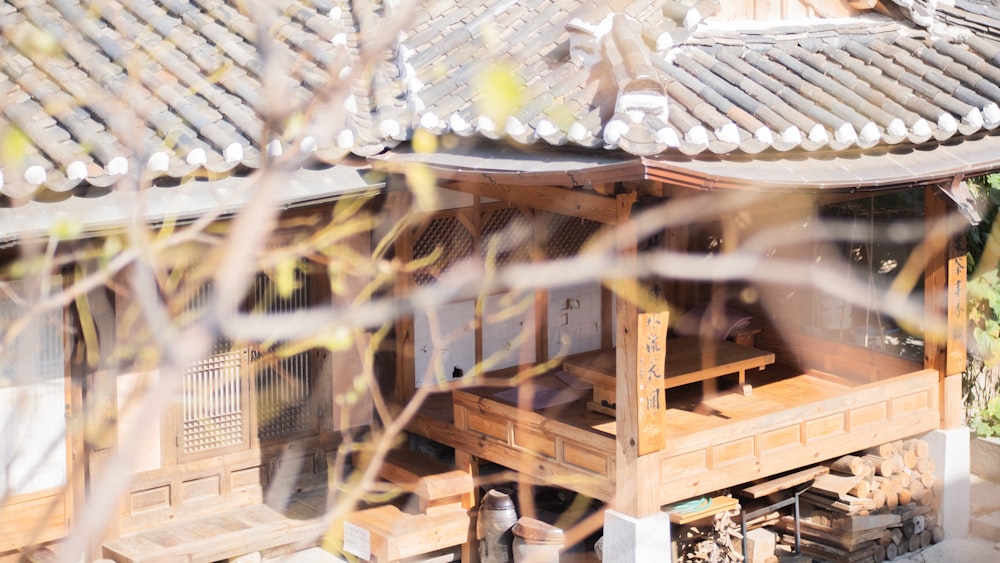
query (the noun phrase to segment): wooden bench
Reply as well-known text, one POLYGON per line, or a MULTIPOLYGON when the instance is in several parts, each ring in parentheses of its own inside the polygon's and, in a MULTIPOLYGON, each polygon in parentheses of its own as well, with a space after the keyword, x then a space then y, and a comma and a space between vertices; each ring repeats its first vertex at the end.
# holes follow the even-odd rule
MULTIPOLYGON (((663 390, 703 381, 706 397, 714 394, 714 379, 725 375, 736 374, 743 394, 749 394, 750 388, 746 383, 746 371, 752 369, 762 369, 775 362, 775 354, 727 341, 706 341, 694 336, 686 336, 667 340, 663 390)), ((592 410, 615 416, 617 363, 615 350, 603 349, 574 355, 566 358, 562 366, 564 370, 593 385, 593 399, 587 406, 592 410)))
MULTIPOLYGON (((378 478, 398 485, 402 491, 414 495, 417 501, 415 506, 388 504, 350 513, 344 520, 344 551, 370 561, 391 562, 461 546, 469 541, 471 521, 467 501, 474 488, 472 477, 469 473, 457 470, 437 460, 414 451, 399 449, 389 451, 378 471, 378 478)), ((364 455, 355 455, 355 464, 365 465, 364 455)))
POLYGON ((320 545, 326 528, 323 515, 326 508, 327 490, 316 490, 294 495, 283 513, 263 504, 251 505, 211 516, 193 519, 126 535, 103 544, 102 556, 118 563, 159 563, 169 561, 192 563, 209 563, 257 552, 264 554, 269 552, 280 553, 286 549, 292 551, 320 545), (291 514, 308 518, 294 518, 291 514))

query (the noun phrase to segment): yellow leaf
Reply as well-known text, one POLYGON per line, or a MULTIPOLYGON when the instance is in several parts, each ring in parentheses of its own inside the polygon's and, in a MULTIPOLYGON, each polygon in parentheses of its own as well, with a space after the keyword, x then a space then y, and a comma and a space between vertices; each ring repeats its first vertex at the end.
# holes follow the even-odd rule
POLYGON ((564 104, 560 104, 552 107, 546 111, 546 117, 557 127, 564 131, 568 131, 570 127, 576 120, 572 109, 568 106, 564 104))
POLYGON ((406 179, 411 191, 414 195, 416 204, 418 208, 424 211, 433 211, 436 207, 437 196, 436 187, 436 177, 433 171, 428 167, 422 164, 415 164, 407 167, 405 174, 406 179))
POLYGON ((420 153, 432 153, 437 150, 438 140, 434 134, 425 129, 417 128, 413 135, 412 146, 415 152, 420 153))
POLYGON ((27 153, 29 145, 29 140, 20 129, 13 127, 8 127, 0 137, 0 161, 6 166, 22 163, 27 153))
POLYGON ((495 65, 485 70, 477 82, 477 98, 480 112, 492 120, 499 130, 503 127, 508 117, 520 109, 524 102, 524 85, 521 79, 508 65, 495 65))
POLYGON ((69 240, 77 238, 80 234, 82 230, 82 223, 75 219, 64 218, 58 221, 52 226, 51 235, 58 240, 69 240))
POLYGON ((284 134, 285 138, 288 139, 297 138, 302 132, 306 124, 305 116, 300 110, 288 116, 286 123, 284 134))
POLYGON ((330 332, 325 334, 320 337, 321 344, 329 350, 334 351, 342 351, 347 349, 354 343, 354 339, 350 330, 344 327, 340 327, 330 332))
POLYGON ((295 274, 297 267, 297 261, 292 257, 285 257, 276 265, 275 283, 278 294, 283 298, 287 299, 293 294, 297 287, 295 274))

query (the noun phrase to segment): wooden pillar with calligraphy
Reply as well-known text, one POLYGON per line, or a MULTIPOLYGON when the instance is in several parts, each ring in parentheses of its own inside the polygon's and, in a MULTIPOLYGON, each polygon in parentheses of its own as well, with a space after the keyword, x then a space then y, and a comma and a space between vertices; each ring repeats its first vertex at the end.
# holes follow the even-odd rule
POLYGON ((940 390, 941 426, 945 429, 957 428, 965 422, 962 395, 962 374, 967 368, 966 343, 967 309, 967 273, 964 226, 954 223, 963 219, 951 209, 935 188, 928 188, 925 194, 925 317, 925 342, 924 363, 926 368, 938 370, 941 380, 940 390))
POLYGON ((615 229, 619 278, 614 282, 617 322, 616 345, 616 430, 617 446, 615 480, 616 492, 613 509, 634 517, 645 517, 658 512, 659 456, 654 454, 665 447, 663 379, 667 313, 640 314, 637 304, 638 286, 635 274, 637 236, 634 224, 630 222, 631 207, 635 200, 635 194, 618 194, 617 199, 618 211, 615 229))

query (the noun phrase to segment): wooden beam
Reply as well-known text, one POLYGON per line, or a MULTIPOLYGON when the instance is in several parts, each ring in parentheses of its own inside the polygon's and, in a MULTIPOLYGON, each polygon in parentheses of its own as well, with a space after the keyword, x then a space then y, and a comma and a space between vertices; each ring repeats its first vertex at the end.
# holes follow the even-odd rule
POLYGON ((943 429, 956 428, 965 423, 961 393, 961 374, 966 370, 967 272, 965 252, 964 229, 955 228, 954 221, 961 220, 950 209, 945 199, 939 196, 936 188, 928 187, 925 193, 925 301, 925 344, 924 363, 926 368, 938 370, 941 380, 941 422, 943 429), (944 330, 934 329, 931 319, 942 319, 945 323, 944 330))
POLYGON ((583 218, 606 224, 614 224, 618 220, 615 199, 578 190, 571 190, 556 186, 518 186, 461 182, 450 182, 442 185, 443 188, 498 200, 565 215, 583 218))

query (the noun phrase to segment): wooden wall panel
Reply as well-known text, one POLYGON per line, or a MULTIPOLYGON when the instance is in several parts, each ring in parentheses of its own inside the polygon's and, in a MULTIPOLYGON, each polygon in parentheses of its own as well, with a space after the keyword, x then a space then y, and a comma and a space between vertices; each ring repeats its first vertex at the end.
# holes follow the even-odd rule
POLYGON ((695 451, 665 458, 661 463, 660 477, 662 482, 686 476, 691 476, 708 471, 708 457, 706 451, 702 450, 695 451))
POLYGON ((186 501, 207 497, 218 497, 221 493, 221 474, 216 474, 209 476, 190 480, 182 482, 182 498, 186 501))
POLYGON ((513 442, 515 446, 524 448, 537 454, 552 458, 556 458, 556 447, 555 438, 525 429, 515 424, 513 431, 513 442))
POLYGON ((720 467, 739 462, 749 460, 754 458, 756 452, 754 436, 747 436, 712 447, 712 461, 714 467, 720 467))
POLYGON ((820 439, 829 436, 842 433, 846 430, 845 421, 847 417, 848 413, 842 412, 809 421, 804 424, 804 440, 807 442, 820 439))
POLYGON ((32 545, 60 538, 67 534, 67 516, 63 490, 43 492, 21 496, 23 500, 0 506, 0 552, 12 550, 28 545, 32 545))
POLYGON ((889 409, 887 401, 880 401, 875 403, 856 408, 850 409, 848 414, 850 427, 852 429, 858 429, 873 424, 878 424, 888 420, 889 409))
POLYGON ((584 447, 580 447, 574 444, 564 444, 564 461, 569 464, 577 467, 582 468, 602 476, 608 476, 609 472, 609 457, 606 452, 598 452, 584 447))
POLYGON ((289 447, 301 452, 304 459, 296 478, 296 488, 308 490, 326 486, 327 481, 325 461, 321 463, 315 460, 320 457, 324 458, 332 446, 324 443, 321 438, 312 437, 286 441, 278 446, 221 455, 210 459, 197 460, 137 474, 120 510, 120 535, 166 524, 209 515, 220 511, 263 502, 264 492, 274 472, 272 468, 280 456, 289 447))
POLYGON ((761 433, 761 455, 790 446, 797 445, 801 442, 800 426, 797 424, 792 425, 761 433))
POLYGON ((170 506, 171 492, 171 486, 169 484, 137 491, 132 491, 129 495, 129 505, 130 511, 134 513, 157 508, 165 508, 170 506))
POLYGON ((258 465, 230 472, 230 488, 234 490, 250 487, 260 486, 263 480, 261 475, 262 467, 258 465))
POLYGON ((461 456, 473 456, 491 460, 528 476, 559 484, 600 500, 609 501, 614 497, 615 443, 613 436, 595 430, 587 429, 544 416, 536 411, 523 410, 469 391, 454 391, 453 396, 453 428, 439 428, 427 433, 457 449, 461 456), (498 421, 512 421, 511 432, 507 434, 507 423, 498 421))
POLYGON ((506 442, 507 438, 507 425, 505 421, 486 416, 482 416, 474 413, 468 413, 468 429, 506 442))
POLYGON ((893 416, 900 414, 913 412, 928 408, 931 402, 931 398, 926 390, 921 391, 892 399, 892 410, 893 416))

